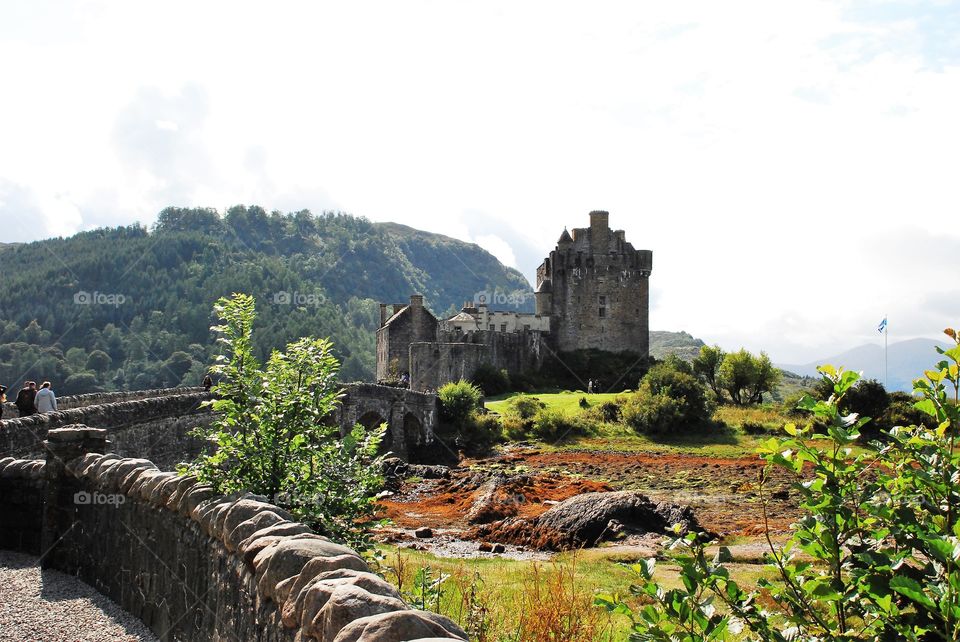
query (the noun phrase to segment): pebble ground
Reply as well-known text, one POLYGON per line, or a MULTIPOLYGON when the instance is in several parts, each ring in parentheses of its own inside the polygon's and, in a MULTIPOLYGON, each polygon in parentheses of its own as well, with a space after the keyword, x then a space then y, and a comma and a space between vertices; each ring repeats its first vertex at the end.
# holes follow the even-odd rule
POLYGON ((88 585, 76 578, 53 570, 41 570, 36 557, 0 550, 0 642, 157 642, 156 638, 144 624, 88 585))

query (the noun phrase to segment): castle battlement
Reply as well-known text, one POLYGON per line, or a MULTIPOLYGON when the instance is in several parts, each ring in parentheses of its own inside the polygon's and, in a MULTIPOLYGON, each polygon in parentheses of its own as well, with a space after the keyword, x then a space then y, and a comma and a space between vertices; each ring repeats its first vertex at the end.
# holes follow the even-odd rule
POLYGON ((516 373, 539 369, 542 361, 540 343, 544 343, 554 352, 592 349, 649 356, 649 279, 652 269, 652 251, 635 249, 626 239, 624 230, 610 230, 608 211, 592 211, 589 227, 563 231, 556 246, 537 269, 536 313, 491 310, 482 302, 467 301, 460 312, 449 319, 439 320, 424 307, 422 295, 412 295, 410 304, 381 305, 381 326, 377 334, 377 380, 406 375, 415 389, 434 389, 454 378, 470 378, 478 366, 486 365, 516 373))

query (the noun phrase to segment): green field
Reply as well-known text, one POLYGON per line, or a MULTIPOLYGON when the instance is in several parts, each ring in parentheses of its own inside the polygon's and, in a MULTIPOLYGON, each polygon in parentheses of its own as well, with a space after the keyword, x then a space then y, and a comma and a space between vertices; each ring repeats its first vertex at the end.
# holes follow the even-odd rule
MULTIPOLYGON (((592 605, 597 593, 627 595, 635 577, 628 565, 642 560, 642 553, 628 548, 600 548, 560 554, 550 561, 525 561, 500 558, 460 559, 439 558, 429 553, 389 546, 378 549, 383 556, 379 571, 410 598, 417 571, 428 566, 434 581, 441 573, 449 577, 442 582, 438 605, 436 597, 423 606, 446 615, 466 628, 471 614, 482 613, 488 627, 485 635, 472 638, 493 641, 550 639, 546 634, 559 624, 550 620, 568 614, 579 621, 583 629, 563 638, 580 642, 618 642, 627 640, 629 623, 625 616, 608 617, 606 612, 592 605)), ((771 571, 761 564, 737 561, 727 565, 735 579, 747 585, 754 585, 760 577, 773 578, 771 571)), ((658 567, 656 578, 664 587, 673 588, 679 585, 678 568, 669 562, 662 562, 658 567)))
MULTIPOLYGON (((579 403, 581 398, 586 398, 589 404, 593 406, 608 401, 612 401, 618 396, 628 393, 601 393, 589 394, 582 392, 562 392, 558 393, 531 393, 526 396, 539 398, 550 409, 554 409, 572 413, 582 411, 579 403)), ((506 409, 508 399, 518 393, 510 393, 487 398, 485 406, 489 411, 501 413, 506 409)))

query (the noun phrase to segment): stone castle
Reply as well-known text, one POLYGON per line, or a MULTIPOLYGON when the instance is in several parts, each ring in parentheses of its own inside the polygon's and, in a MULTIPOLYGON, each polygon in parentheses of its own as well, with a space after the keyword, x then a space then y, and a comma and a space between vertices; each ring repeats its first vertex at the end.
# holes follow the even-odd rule
POLYGON ((380 304, 380 326, 377 332, 377 381, 409 377, 409 387, 415 390, 433 390, 447 382, 471 378, 480 366, 487 365, 518 375, 538 370, 547 354, 585 349, 597 349, 616 353, 629 352, 647 357, 649 344, 649 278, 652 268, 652 251, 635 249, 625 238, 624 230, 610 230, 608 211, 592 211, 588 228, 574 228, 572 236, 565 228, 556 245, 536 271, 535 313, 492 311, 484 301, 465 303, 461 312, 448 319, 438 319, 424 305, 422 295, 411 295, 409 304, 380 304))

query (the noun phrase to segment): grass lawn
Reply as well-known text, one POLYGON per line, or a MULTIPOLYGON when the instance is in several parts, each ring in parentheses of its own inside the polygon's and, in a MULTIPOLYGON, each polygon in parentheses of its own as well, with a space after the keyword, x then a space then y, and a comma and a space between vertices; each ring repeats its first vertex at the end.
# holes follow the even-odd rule
MULTIPOLYGON (((627 565, 639 561, 639 557, 621 548, 600 548, 561 554, 551 561, 523 561, 498 558, 480 559, 453 559, 439 558, 429 553, 384 546, 380 550, 386 556, 380 571, 410 599, 416 573, 423 567, 429 567, 433 580, 441 573, 450 577, 441 584, 443 591, 437 604, 436 596, 426 606, 431 610, 438 611, 466 627, 471 613, 484 609, 489 628, 484 640, 539 640, 555 624, 547 620, 567 613, 578 618, 584 628, 579 634, 563 638, 572 642, 626 641, 629 623, 625 616, 608 617, 605 611, 592 606, 596 593, 629 595, 629 586, 637 580, 627 565)), ((764 565, 735 562, 727 565, 733 576, 745 586, 753 586, 760 577, 773 577, 764 565)), ((658 564, 656 577, 664 587, 673 588, 679 585, 676 566, 666 561, 658 564)))
MULTIPOLYGON (((618 396, 626 393, 600 393, 590 394, 579 392, 561 392, 557 393, 530 393, 526 396, 539 398, 548 408, 570 413, 580 412, 581 408, 579 404, 581 398, 586 398, 589 404, 593 406, 608 401, 612 401, 618 396)), ((510 393, 493 397, 488 397, 485 404, 486 408, 491 411, 501 413, 506 409, 508 399, 518 393, 510 393)))

